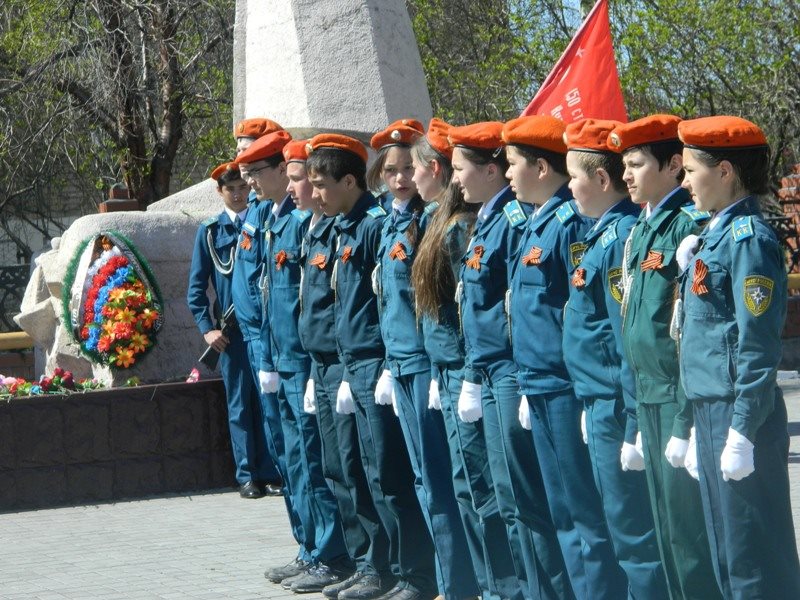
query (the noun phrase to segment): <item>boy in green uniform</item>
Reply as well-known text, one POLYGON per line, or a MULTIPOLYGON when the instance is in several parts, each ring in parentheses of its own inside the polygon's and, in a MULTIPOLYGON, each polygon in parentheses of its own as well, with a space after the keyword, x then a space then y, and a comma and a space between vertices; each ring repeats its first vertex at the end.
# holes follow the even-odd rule
POLYGON ((721 597, 713 573, 708 540, 706 536, 698 485, 683 468, 692 425, 692 407, 688 404, 679 379, 678 351, 669 330, 680 269, 676 255, 680 243, 687 235, 698 233, 710 215, 695 209, 686 191, 678 186, 682 175, 682 145, 678 139, 677 128, 680 118, 669 115, 653 115, 615 128, 609 136, 609 148, 622 154, 625 167, 623 178, 633 201, 645 206, 626 244, 624 262, 623 339, 626 356, 635 376, 638 424, 658 542, 671 597, 675 599, 712 599, 721 597))

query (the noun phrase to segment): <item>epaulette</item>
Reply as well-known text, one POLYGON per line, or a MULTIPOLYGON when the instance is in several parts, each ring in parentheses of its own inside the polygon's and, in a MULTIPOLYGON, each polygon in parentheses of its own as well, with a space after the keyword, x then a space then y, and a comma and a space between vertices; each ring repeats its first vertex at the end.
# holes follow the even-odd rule
POLYGON ((602 235, 600 240, 601 246, 605 249, 618 238, 617 231, 617 223, 616 221, 606 228, 602 235))
POLYGON ((305 222, 309 218, 311 217, 311 211, 307 210, 293 209, 291 215, 301 223, 305 222))
POLYGON ((555 213, 557 218, 562 224, 566 224, 569 220, 575 213, 575 212, 570 202, 564 202, 555 213))
POLYGON ((429 215, 432 213, 439 207, 439 203, 436 201, 434 201, 427 204, 423 211, 425 215, 429 215))
POLYGON ((201 225, 207 227, 219 221, 219 217, 218 215, 216 216, 210 217, 206 219, 201 222, 201 225))
POLYGON ((242 224, 242 229, 251 236, 255 236, 256 234, 256 229, 254 225, 246 221, 242 224))
POLYGON ((739 242, 754 236, 754 231, 752 223, 752 216, 743 216, 734 220, 731 226, 731 229, 734 241, 739 242))
POLYGON ((688 215, 693 221, 698 222, 709 219, 712 215, 707 211, 702 211, 698 209, 691 203, 681 207, 681 211, 688 215))
POLYGON ((366 211, 367 214, 374 218, 378 218, 386 216, 387 213, 383 207, 379 205, 375 205, 366 211))
POLYGON ((525 223, 528 218, 518 200, 514 200, 509 202, 502 208, 505 215, 512 227, 518 227, 525 223))

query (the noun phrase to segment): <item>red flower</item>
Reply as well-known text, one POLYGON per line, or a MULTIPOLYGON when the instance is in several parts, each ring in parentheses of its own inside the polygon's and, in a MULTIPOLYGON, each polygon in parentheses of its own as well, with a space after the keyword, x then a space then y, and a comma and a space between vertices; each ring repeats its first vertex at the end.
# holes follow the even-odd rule
POLYGON ((103 352, 108 352, 110 349, 113 342, 113 337, 106 335, 102 335, 99 339, 97 346, 98 351, 103 352))
POLYGON ((120 322, 122 321, 114 323, 113 328, 113 334, 116 339, 129 339, 134 331, 131 323, 127 322, 120 322))

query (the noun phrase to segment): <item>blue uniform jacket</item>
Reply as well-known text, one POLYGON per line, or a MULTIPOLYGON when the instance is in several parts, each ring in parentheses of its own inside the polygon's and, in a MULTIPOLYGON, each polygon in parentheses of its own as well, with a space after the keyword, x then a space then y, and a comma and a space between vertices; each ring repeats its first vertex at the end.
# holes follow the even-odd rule
POLYGON ((301 253, 301 261, 303 272, 300 291, 300 311, 298 323, 298 329, 303 348, 313 355, 335 355, 337 351, 335 335, 334 302, 334 292, 331 286, 331 277, 336 257, 336 235, 334 229, 335 218, 323 215, 315 225, 307 231, 304 237, 301 253))
POLYGON ((584 238, 587 248, 579 267, 582 281, 573 280, 564 313, 563 334, 563 350, 565 363, 573 381, 576 396, 583 400, 606 399, 623 399, 627 418, 625 440, 631 444, 635 443, 637 430, 635 383, 632 372, 625 358, 623 348, 621 306, 624 289, 622 271, 625 242, 639 215, 641 208, 626 198, 606 212, 584 238))
POLYGON ((723 215, 713 229, 706 228, 701 235, 702 246, 682 276, 681 293, 683 302, 680 353, 681 381, 689 401, 728 401, 734 404, 732 427, 751 441, 755 441, 757 431, 774 408, 777 367, 781 357, 781 335, 787 307, 787 279, 783 253, 774 232, 761 215, 755 198, 746 198, 723 215))
POLYGON ((386 348, 387 367, 397 375, 416 373, 430 369, 430 361, 425 353, 421 330, 415 314, 414 294, 411 285, 411 268, 416 255, 416 249, 411 243, 408 237, 411 228, 416 225, 416 245, 418 246, 424 233, 423 212, 411 212, 410 205, 402 212, 393 210, 384 219, 378 253, 378 263, 374 277, 380 317, 382 339, 386 348))
POLYGON ((292 199, 286 196, 277 215, 273 215, 264 247, 267 282, 267 313, 269 318, 262 321, 262 339, 265 350, 261 358, 261 370, 276 370, 282 372, 298 373, 310 369, 310 358, 302 346, 298 329, 298 321, 300 310, 299 298, 301 279, 301 253, 302 241, 308 229, 311 213, 295 209, 292 199))
POLYGON ((202 335, 216 328, 214 315, 220 315, 226 311, 230 305, 232 296, 231 289, 232 274, 225 275, 216 269, 210 252, 214 251, 222 268, 231 268, 237 242, 238 234, 234 225, 227 213, 224 211, 219 215, 202 222, 198 229, 194 245, 188 283, 187 302, 202 335), (213 312, 206 292, 210 277, 217 297, 213 312))
POLYGON ((507 291, 510 285, 511 263, 515 260, 530 208, 515 200, 512 190, 508 186, 498 198, 486 220, 478 219, 472 239, 462 260, 458 295, 461 327, 464 336, 466 355, 464 380, 479 384, 482 380, 480 371, 485 371, 493 380, 514 373, 516 369, 513 360, 510 325, 507 307, 507 291))
MULTIPOLYGON (((426 351, 433 365, 456 369, 464 367, 465 351, 463 334, 459 325, 458 306, 454 298, 441 304, 437 321, 427 315, 422 318, 423 338, 426 351)), ((467 249, 472 227, 471 223, 461 220, 457 220, 450 225, 444 238, 455 281, 458 281, 461 264, 461 258, 467 249)))
POLYGON ((377 298, 372 288, 371 275, 376 265, 382 225, 386 213, 370 192, 363 192, 351 211, 338 217, 334 226, 337 237, 337 246, 332 285, 335 292, 335 312, 336 338, 339 355, 346 366, 360 359, 385 358, 385 348, 381 337, 377 298))
POLYGON ((249 204, 247 213, 239 235, 232 279, 232 297, 239 326, 245 340, 256 339, 261 335, 264 314, 262 296, 260 285, 263 277, 263 255, 264 233, 272 205, 270 200, 255 200, 249 204))
POLYGON ((568 188, 565 184, 543 206, 537 215, 529 220, 514 269, 511 290, 511 309, 514 359, 518 368, 518 378, 521 394, 537 394, 567 390, 573 386, 563 359, 562 345, 563 309, 569 297, 570 277, 582 258, 586 245, 583 239, 592 222, 579 214, 568 188))

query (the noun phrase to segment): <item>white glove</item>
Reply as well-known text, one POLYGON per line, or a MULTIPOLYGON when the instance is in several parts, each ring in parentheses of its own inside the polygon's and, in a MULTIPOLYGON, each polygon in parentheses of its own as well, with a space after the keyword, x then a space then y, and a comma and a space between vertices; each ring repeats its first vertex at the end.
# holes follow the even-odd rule
POLYGON ((685 461, 689 443, 689 441, 672 436, 667 443, 664 454, 670 464, 675 468, 680 468, 685 466, 685 461))
POLYGON ((392 396, 394 387, 392 373, 388 370, 384 370, 378 380, 376 386, 374 394, 375 403, 381 405, 387 405, 392 404, 392 396))
POLYGON ((522 427, 527 430, 531 430, 532 426, 531 427, 530 406, 527 397, 523 395, 520 402, 518 412, 518 419, 522 427))
POLYGON ((732 428, 729 428, 729 431, 725 446, 721 454, 720 465, 724 481, 728 481, 731 479, 738 481, 753 473, 755 469, 753 452, 754 446, 748 439, 732 428))
POLYGON ((643 457, 637 449, 635 444, 624 442, 621 449, 620 460, 621 466, 623 471, 642 471, 645 467, 643 457))
POLYGON ((688 472, 694 479, 699 480, 699 476, 696 446, 695 429, 693 426, 690 431, 690 437, 684 463, 684 466, 688 472))
POLYGON ((355 411, 355 405, 350 386, 348 382, 342 381, 337 392, 336 407, 336 412, 340 414, 353 414, 355 411))
POLYGON ((438 381, 434 380, 431 380, 429 391, 429 399, 428 408, 435 410, 441 410, 441 402, 439 390, 438 381))
POLYGON ((698 235, 690 234, 681 241, 676 251, 676 260, 681 272, 685 271, 694 256, 698 250, 698 235))
POLYGON ((642 458, 643 459, 644 458, 643 445, 642 436, 641 431, 638 431, 637 434, 635 442, 635 446, 636 450, 642 458))
POLYGON ((258 374, 261 393, 268 394, 277 392, 279 385, 279 376, 277 372, 268 372, 260 370, 258 374))
POLYGON ((584 409, 581 414, 581 425, 582 439, 584 444, 588 444, 588 436, 586 422, 586 412, 584 409))
POLYGON ((310 378, 307 383, 305 392, 303 400, 304 402, 304 412, 310 414, 316 414, 315 386, 315 382, 310 378))
POLYGON ((474 422, 482 418, 481 391, 482 385, 463 381, 458 403, 458 413, 461 420, 468 423, 474 422))
POLYGON ((391 395, 391 403, 395 416, 399 417, 399 412, 396 395, 393 388, 391 395))

